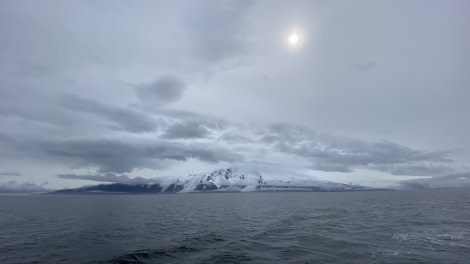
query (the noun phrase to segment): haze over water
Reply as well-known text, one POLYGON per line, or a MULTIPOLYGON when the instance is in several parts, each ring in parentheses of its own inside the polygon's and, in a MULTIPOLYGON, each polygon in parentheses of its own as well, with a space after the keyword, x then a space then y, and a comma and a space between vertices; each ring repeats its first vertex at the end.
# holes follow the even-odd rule
POLYGON ((14 196, 0 196, 0 263, 6 264, 21 263, 99 263, 466 263, 470 257, 470 193, 468 189, 441 190, 327 193, 247 193, 152 195, 14 196))

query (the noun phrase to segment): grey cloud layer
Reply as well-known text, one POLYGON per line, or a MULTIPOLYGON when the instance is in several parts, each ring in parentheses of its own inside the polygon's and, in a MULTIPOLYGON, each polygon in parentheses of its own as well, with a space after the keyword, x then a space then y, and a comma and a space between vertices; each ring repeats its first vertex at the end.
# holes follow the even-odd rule
MULTIPOLYGON (((389 141, 371 142, 322 134, 303 126, 284 123, 277 123, 251 134, 246 130, 243 136, 233 131, 239 131, 236 125, 221 121, 223 125, 218 122, 206 122, 212 118, 203 118, 199 124, 200 115, 186 112, 182 115, 176 115, 187 119, 177 119, 176 123, 163 129, 163 135, 154 134, 155 139, 109 138, 96 137, 85 139, 33 140, 29 143, 23 139, 16 141, 6 135, 2 136, 5 144, 20 151, 34 152, 36 158, 46 155, 71 161, 70 166, 78 168, 96 166, 99 172, 111 172, 115 173, 130 172, 137 168, 163 169, 173 161, 185 161, 195 159, 208 163, 229 162, 243 162, 245 154, 267 148, 273 153, 279 153, 304 159, 307 167, 315 170, 350 173, 357 169, 367 169, 390 173, 396 175, 443 175, 452 172, 453 161, 450 157, 454 153, 449 151, 430 151, 416 150, 389 141), (210 129, 225 131, 220 137, 211 138, 210 129), (207 143, 198 143, 178 140, 199 139, 205 139, 207 143), (244 148, 236 148, 241 143, 244 148)), ((73 103, 80 102, 80 110, 98 112, 112 111, 113 107, 104 106, 92 101, 73 97, 73 103)), ((174 119, 174 114, 166 116, 174 119)))
POLYGON ((191 43, 195 54, 210 62, 215 62, 223 60, 232 56, 242 54, 245 48, 246 20, 246 13, 255 2, 251 0, 231 1, 215 1, 206 1, 189 15, 187 21, 191 43))
POLYGON ((171 109, 160 109, 156 113, 164 116, 173 118, 177 120, 188 122, 195 122, 208 128, 212 129, 219 130, 223 129, 228 126, 230 122, 222 118, 209 114, 202 114, 197 112, 191 111, 177 110, 171 109))
POLYGON ((424 179, 415 179, 411 180, 401 181, 399 188, 404 189, 417 189, 440 188, 466 188, 470 187, 470 172, 465 172, 467 173, 462 173, 449 175, 445 176, 435 176, 430 178, 424 179))
POLYGON ((48 183, 44 183, 40 185, 37 185, 33 183, 29 182, 7 181, 9 182, 3 183, 0 182, 0 193, 41 193, 46 192, 51 190, 43 186, 47 184, 48 183))
POLYGON ((0 176, 21 176, 21 174, 17 172, 13 171, 1 171, 0 174, 0 176))
POLYGON ((25 119, 33 120, 37 120, 38 118, 38 117, 30 113, 25 112, 24 110, 17 107, 7 106, 0 106, 0 115, 7 116, 18 116, 25 119))
POLYGON ((154 131, 156 128, 156 121, 147 115, 129 108, 120 107, 107 105, 94 100, 81 98, 74 95, 64 96, 63 102, 63 106, 72 110, 90 113, 103 117, 118 124, 119 128, 131 132, 143 132, 154 131))
POLYGON ((186 138, 188 139, 193 138, 202 138, 206 137, 211 134, 210 133, 210 132, 207 128, 196 122, 187 122, 183 123, 177 123, 171 126, 167 129, 163 135, 164 138, 172 139, 179 138, 183 139, 186 138))
POLYGON ((57 175, 59 178, 64 179, 87 180, 101 182, 108 182, 123 183, 130 184, 134 183, 138 184, 147 183, 154 183, 159 182, 156 180, 139 177, 134 177, 132 178, 126 175, 119 175, 112 173, 106 173, 104 174, 85 174, 81 175, 77 174, 61 174, 57 175))
POLYGON ((215 163, 224 161, 229 162, 241 161, 243 157, 233 152, 226 148, 209 144, 167 142, 163 141, 129 142, 120 140, 102 139, 82 139, 80 140, 69 140, 40 142, 39 146, 41 150, 49 155, 59 157, 72 159, 78 162, 77 166, 84 167, 93 165, 99 167, 99 172, 117 172, 115 173, 130 172, 136 168, 150 168, 157 169, 162 167, 162 161, 168 160, 181 161, 186 161, 191 158, 197 159, 204 162, 215 163))
POLYGON ((390 173, 396 175, 440 175, 453 171, 451 166, 453 161, 449 156, 454 153, 447 151, 430 151, 416 150, 394 143, 388 141, 376 142, 368 142, 319 134, 308 128, 290 124, 274 124, 269 129, 267 135, 263 136, 261 140, 272 144, 275 150, 304 158, 310 161, 313 169, 324 171, 351 172, 357 168, 366 168, 390 173))
POLYGON ((160 107, 173 102, 180 100, 186 87, 182 81, 174 77, 168 76, 159 79, 151 83, 142 84, 137 87, 137 95, 142 102, 149 104, 156 107, 160 107))

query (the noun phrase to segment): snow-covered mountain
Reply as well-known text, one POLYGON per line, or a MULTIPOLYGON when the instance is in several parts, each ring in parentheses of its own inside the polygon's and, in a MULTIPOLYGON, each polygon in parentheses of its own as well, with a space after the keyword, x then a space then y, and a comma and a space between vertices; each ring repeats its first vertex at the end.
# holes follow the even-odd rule
POLYGON ((257 187, 262 186, 266 184, 260 172, 244 172, 240 171, 236 168, 228 168, 226 169, 220 169, 207 173, 193 174, 189 174, 187 178, 179 181, 185 182, 183 191, 187 192, 196 191, 214 190, 235 191, 255 191, 257 187))
POLYGON ((241 171, 236 168, 218 169, 209 173, 191 174, 185 179, 177 181, 184 184, 183 192, 204 191, 285 191, 338 191, 367 190, 371 188, 357 185, 351 185, 326 181, 321 181, 310 179, 300 179, 293 177, 271 178, 267 177, 263 177, 261 173, 256 171, 241 171))
POLYGON ((363 186, 338 183, 327 181, 321 181, 310 179, 299 179, 294 177, 270 178, 264 178, 260 172, 252 171, 242 171, 235 168, 228 168, 226 169, 221 169, 206 173, 194 174, 190 174, 186 177, 165 182, 149 184, 127 184, 119 183, 91 186, 74 189, 60 190, 53 193, 177 193, 200 192, 248 192, 252 191, 263 192, 294 191, 309 192, 344 191, 362 191, 379 190, 363 186))

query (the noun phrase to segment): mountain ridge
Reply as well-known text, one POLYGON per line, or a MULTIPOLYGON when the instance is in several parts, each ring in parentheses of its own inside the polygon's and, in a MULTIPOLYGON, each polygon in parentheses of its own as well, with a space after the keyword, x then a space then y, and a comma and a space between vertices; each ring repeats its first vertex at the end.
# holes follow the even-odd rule
POLYGON ((119 183, 102 184, 71 189, 58 190, 48 194, 147 194, 180 193, 217 192, 329 192, 352 191, 362 191, 385 190, 358 185, 346 184, 327 181, 321 181, 309 179, 265 179, 259 171, 247 172, 241 171, 236 168, 228 168, 224 169, 219 169, 208 173, 190 174, 184 179, 179 178, 171 181, 156 183, 139 183, 135 184, 119 183))

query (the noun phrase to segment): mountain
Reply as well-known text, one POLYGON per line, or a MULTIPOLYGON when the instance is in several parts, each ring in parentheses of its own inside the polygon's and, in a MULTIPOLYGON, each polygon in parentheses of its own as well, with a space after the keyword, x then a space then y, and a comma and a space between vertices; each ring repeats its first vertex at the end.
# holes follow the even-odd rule
POLYGON ((52 193, 57 194, 85 194, 122 193, 145 194, 168 193, 207 192, 248 192, 252 191, 263 192, 293 191, 302 192, 317 192, 340 191, 363 191, 380 190, 372 188, 358 185, 354 185, 308 179, 301 179, 284 177, 280 179, 266 179, 258 172, 242 172, 235 168, 228 168, 213 171, 208 173, 194 174, 189 174, 187 178, 173 180, 168 182, 164 182, 148 184, 132 184, 116 183, 82 187, 83 188, 59 190, 52 193))

